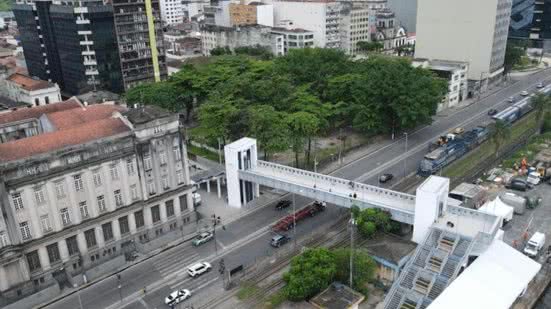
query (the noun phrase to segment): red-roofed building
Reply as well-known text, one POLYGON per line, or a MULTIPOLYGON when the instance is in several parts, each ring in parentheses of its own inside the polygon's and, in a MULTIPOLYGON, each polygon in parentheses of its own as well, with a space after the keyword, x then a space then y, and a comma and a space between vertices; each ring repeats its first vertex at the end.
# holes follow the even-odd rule
POLYGON ((23 102, 35 106, 46 105, 62 101, 61 100, 60 88, 57 84, 34 78, 28 76, 20 73, 14 73, 7 78, 6 81, 7 96, 12 99, 18 102, 23 102))
POLYGON ((87 271, 88 280, 92 280, 105 273, 104 267, 89 271, 109 260, 111 266, 123 266, 126 260, 120 256, 133 255, 133 251, 145 252, 166 245, 167 241, 183 235, 196 233, 194 206, 192 196, 194 189, 190 178, 186 147, 180 132, 178 115, 155 107, 131 109, 111 104, 83 105, 75 99, 61 103, 20 110, 0 115, 0 130, 21 125, 35 126, 35 134, 17 136, 0 144, 0 206, 4 216, 0 216, 0 292, 3 301, 14 301, 56 283, 56 278, 78 276, 87 271))

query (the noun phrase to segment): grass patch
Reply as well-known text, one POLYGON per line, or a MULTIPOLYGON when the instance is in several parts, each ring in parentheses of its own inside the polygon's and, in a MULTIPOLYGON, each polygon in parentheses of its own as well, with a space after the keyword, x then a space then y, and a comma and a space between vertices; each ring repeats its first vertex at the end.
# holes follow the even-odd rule
MULTIPOLYGON (((192 155, 203 157, 215 162, 219 162, 219 155, 216 153, 208 150, 204 148, 202 148, 192 145, 187 145, 187 149, 189 153, 194 154, 192 155)), ((222 157, 223 159, 223 154, 222 157)))
POLYGON ((280 290, 274 294, 270 295, 266 303, 266 308, 272 309, 275 308, 279 307, 286 299, 286 297, 283 290, 280 290))
MULTIPOLYGON (((463 157, 444 168, 442 175, 450 178, 461 177, 472 170, 478 163, 494 155, 495 148, 493 144, 488 140, 476 148, 471 151, 463 157)), ((534 128, 536 124, 535 119, 535 114, 531 113, 513 125, 511 131, 511 138, 507 144, 502 146, 505 147, 514 142, 527 131, 534 128)))
POLYGON ((534 68, 538 66, 539 62, 537 59, 532 59, 527 56, 522 56, 520 60, 517 64, 515 64, 513 69, 516 70, 524 70, 534 68))
POLYGON ((10 11, 11 9, 11 1, 9 0, 0 0, 0 11, 10 11))
POLYGON ((259 290, 259 288, 255 285, 251 283, 244 283, 240 289, 237 294, 237 298, 240 300, 245 300, 251 297, 256 294, 259 290))

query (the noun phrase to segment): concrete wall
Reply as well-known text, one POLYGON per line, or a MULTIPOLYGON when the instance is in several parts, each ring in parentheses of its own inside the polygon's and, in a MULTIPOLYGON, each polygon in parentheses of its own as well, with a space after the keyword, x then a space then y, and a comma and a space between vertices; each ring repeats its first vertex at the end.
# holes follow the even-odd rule
POLYGON ((275 24, 279 24, 283 20, 292 20, 295 28, 301 28, 315 32, 314 33, 314 43, 315 47, 325 47, 326 41, 326 12, 327 4, 319 2, 289 2, 279 1, 273 3, 274 7, 274 20, 275 24))
POLYGON ((273 5, 260 5, 258 6, 257 7, 257 24, 272 27, 274 26, 274 9, 273 5))

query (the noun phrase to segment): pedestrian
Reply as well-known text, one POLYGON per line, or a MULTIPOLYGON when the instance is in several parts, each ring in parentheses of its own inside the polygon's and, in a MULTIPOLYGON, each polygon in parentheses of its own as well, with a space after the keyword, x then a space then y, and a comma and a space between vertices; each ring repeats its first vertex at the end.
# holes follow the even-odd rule
POLYGON ((146 293, 146 288, 144 285, 143 292, 144 296, 146 293))

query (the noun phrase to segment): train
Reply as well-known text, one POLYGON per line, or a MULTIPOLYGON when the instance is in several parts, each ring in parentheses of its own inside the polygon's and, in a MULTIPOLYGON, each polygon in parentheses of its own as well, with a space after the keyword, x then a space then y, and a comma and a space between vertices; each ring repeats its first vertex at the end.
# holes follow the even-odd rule
POLYGON ((460 158, 468 152, 482 143, 489 137, 489 130, 487 126, 478 126, 472 130, 466 132, 451 139, 446 143, 435 149, 434 149, 424 156, 419 165, 417 173, 418 175, 426 177, 431 175, 443 169, 447 165, 460 158))
POLYGON ((493 116, 492 117, 493 120, 500 120, 510 125, 517 121, 517 120, 521 118, 533 109, 533 106, 530 99, 532 97, 528 97, 516 103, 493 116))

